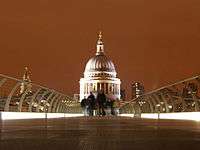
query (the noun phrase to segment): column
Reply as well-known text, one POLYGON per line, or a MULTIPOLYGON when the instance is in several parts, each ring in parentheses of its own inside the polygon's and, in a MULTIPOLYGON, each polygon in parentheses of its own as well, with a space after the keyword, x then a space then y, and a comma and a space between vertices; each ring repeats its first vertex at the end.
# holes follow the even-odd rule
POLYGON ((93 83, 93 91, 96 91, 96 83, 93 83))
POLYGON ((84 96, 86 93, 86 83, 84 83, 84 96))
POLYGON ((86 90, 87 88, 86 93, 87 95, 89 90, 88 82, 86 85, 86 90))
POLYGON ((89 93, 93 91, 93 83, 89 83, 89 93))

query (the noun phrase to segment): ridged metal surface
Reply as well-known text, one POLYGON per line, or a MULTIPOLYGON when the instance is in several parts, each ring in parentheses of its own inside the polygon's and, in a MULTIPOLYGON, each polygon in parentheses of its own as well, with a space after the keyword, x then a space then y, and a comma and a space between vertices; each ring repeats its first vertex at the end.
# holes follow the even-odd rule
POLYGON ((21 80, 1 74, 0 75, 0 111, 15 112, 57 112, 76 113, 80 113, 81 111, 80 105, 78 101, 68 96, 53 89, 48 88, 31 82, 25 82, 21 80), (23 93, 20 93, 20 87, 22 84, 27 85, 31 85, 31 90, 30 92, 27 88, 23 93))
POLYGON ((155 113, 159 112, 163 113, 176 112, 196 112, 200 111, 200 75, 199 75, 188 78, 168 85, 152 91, 138 97, 124 104, 120 109, 122 113, 133 113, 137 115, 137 114, 146 113, 155 113))

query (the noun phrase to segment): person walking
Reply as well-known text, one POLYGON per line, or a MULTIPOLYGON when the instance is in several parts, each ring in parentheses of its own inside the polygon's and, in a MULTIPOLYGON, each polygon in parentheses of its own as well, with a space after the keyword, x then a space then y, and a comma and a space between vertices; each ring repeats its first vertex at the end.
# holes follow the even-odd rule
POLYGON ((94 114, 93 113, 95 109, 95 104, 96 102, 94 94, 91 92, 90 93, 90 94, 87 99, 88 99, 89 105, 89 116, 93 116, 94 114))
POLYGON ((99 115, 105 116, 106 114, 104 108, 104 107, 106 103, 106 96, 103 91, 100 91, 97 95, 97 100, 99 111, 99 115))
POLYGON ((87 116, 87 112, 86 103, 87 99, 85 98, 83 99, 82 100, 80 104, 84 115, 85 116, 87 116))
POLYGON ((85 106, 86 104, 85 108, 86 106, 86 116, 89 116, 90 114, 90 103, 87 97, 86 102, 85 106))
POLYGON ((111 100, 110 102, 111 114, 111 115, 115 115, 115 105, 114 107, 115 103, 115 100, 111 100))

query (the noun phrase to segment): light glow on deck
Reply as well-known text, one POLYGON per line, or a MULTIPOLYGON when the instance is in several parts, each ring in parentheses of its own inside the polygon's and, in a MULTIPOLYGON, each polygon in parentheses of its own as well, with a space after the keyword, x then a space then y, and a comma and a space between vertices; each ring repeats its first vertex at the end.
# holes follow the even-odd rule
POLYGON ((76 114, 60 113, 49 113, 45 114, 45 113, 27 112, 0 112, 1 114, 1 119, 3 120, 7 120, 22 119, 38 119, 47 118, 45 117, 50 118, 57 118, 72 117, 79 117, 84 115, 82 114, 76 114))
MULTIPOLYGON (((22 119, 43 119, 47 117, 48 118, 57 118, 74 117, 80 117, 85 115, 81 114, 58 113, 50 113, 44 114, 46 113, 24 112, 0 112, 2 121, 3 120, 7 120, 22 119)), ((159 115, 156 113, 145 113, 141 114, 141 118, 158 119, 167 119, 184 120, 189 120, 200 121, 200 112, 181 112, 179 113, 160 113, 159 115)), ((132 114, 121 114, 118 116, 129 117, 134 117, 134 115, 132 114)))
MULTIPOLYGON (((159 113, 161 114, 155 113, 145 113, 141 114, 141 118, 157 119, 168 119, 183 120, 189 120, 200 121, 200 112, 178 112, 176 113, 159 113)), ((134 117, 134 115, 132 114, 122 114, 119 116, 134 117)))

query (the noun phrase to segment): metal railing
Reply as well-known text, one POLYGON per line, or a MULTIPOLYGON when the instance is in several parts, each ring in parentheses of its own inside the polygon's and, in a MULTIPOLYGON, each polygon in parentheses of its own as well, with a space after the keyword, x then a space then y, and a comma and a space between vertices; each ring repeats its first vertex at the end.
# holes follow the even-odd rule
POLYGON ((134 99, 123 105, 120 109, 121 113, 131 113, 138 115, 142 113, 160 113, 181 112, 196 112, 200 111, 200 75, 199 75, 176 82, 160 88, 149 92, 140 96, 139 97, 134 99))
POLYGON ((72 98, 53 89, 50 89, 46 87, 30 82, 25 82, 21 80, 1 74, 0 75, 0 111, 13 112, 35 112, 62 113, 80 113, 81 111, 80 105, 78 101, 72 98))

